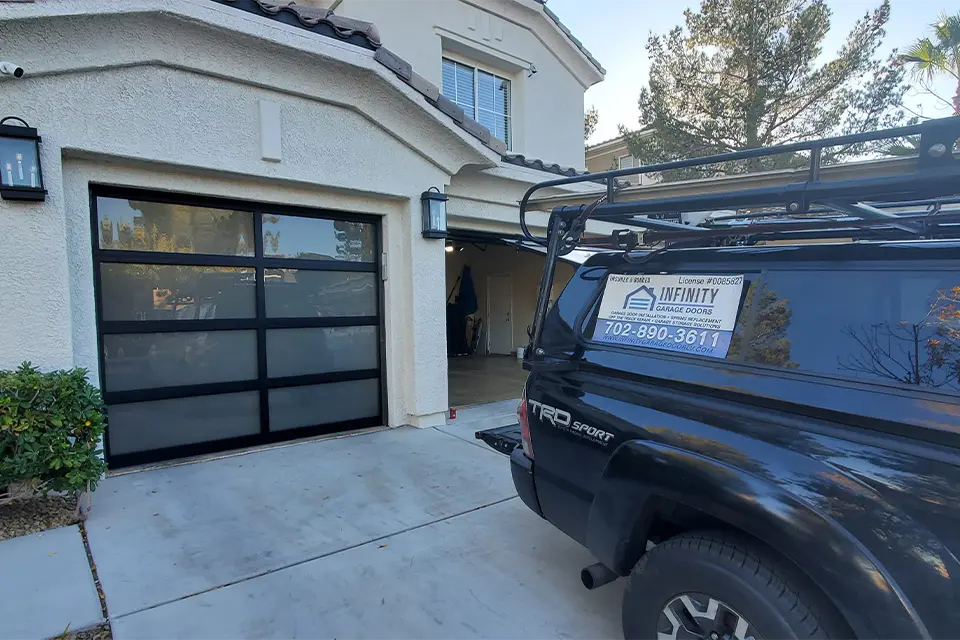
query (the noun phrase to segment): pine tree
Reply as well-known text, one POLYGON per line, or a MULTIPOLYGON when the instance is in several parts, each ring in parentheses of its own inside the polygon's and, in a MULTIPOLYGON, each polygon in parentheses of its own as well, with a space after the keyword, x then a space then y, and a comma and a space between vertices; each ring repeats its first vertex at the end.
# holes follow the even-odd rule
MULTIPOLYGON (((883 63, 875 57, 884 37, 891 6, 887 0, 856 23, 839 51, 829 60, 821 61, 822 44, 830 28, 830 10, 822 0, 702 0, 699 11, 686 10, 684 24, 663 35, 651 34, 646 47, 651 64, 648 84, 639 95, 640 130, 626 134, 631 153, 646 164, 872 130, 898 124, 904 118, 899 106, 904 92, 902 65, 894 64, 893 54, 883 63)), ((663 178, 668 180, 801 166, 807 161, 797 155, 668 172, 663 178)), ((865 153, 865 144, 824 150, 825 163, 865 153)))

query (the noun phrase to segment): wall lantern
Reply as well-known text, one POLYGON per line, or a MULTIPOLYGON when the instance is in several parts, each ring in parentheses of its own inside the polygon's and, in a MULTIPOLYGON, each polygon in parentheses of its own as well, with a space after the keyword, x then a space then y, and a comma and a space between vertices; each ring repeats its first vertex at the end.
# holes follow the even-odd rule
POLYGON ((424 238, 447 238, 446 209, 447 196, 442 193, 435 186, 421 194, 422 212, 422 233, 424 238))
POLYGON ((43 185, 40 163, 39 145, 41 138, 38 134, 37 129, 29 127, 25 121, 17 117, 9 116, 0 120, 0 198, 12 200, 44 201, 46 192, 43 185), (19 125, 6 124, 11 121, 19 122, 19 125))

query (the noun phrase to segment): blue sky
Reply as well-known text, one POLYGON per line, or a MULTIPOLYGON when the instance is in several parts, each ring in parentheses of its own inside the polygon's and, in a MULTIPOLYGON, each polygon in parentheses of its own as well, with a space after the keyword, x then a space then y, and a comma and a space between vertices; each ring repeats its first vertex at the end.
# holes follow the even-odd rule
MULTIPOLYGON (((592 144, 618 136, 618 123, 633 128, 637 126, 638 113, 636 103, 640 89, 646 82, 648 67, 645 48, 648 32, 663 33, 683 22, 683 12, 686 7, 699 7, 699 1, 642 0, 548 0, 549 6, 608 71, 605 80, 587 91, 584 104, 596 106, 600 116, 598 128, 588 143, 592 144)), ((956 0, 892 0, 891 16, 882 50, 886 52, 895 47, 903 48, 921 36, 929 35, 929 28, 942 10, 949 9, 956 0)), ((825 44, 825 52, 837 50, 855 21, 869 10, 879 5, 880 0, 826 0, 832 11, 831 31, 825 44)), ((939 117, 951 115, 930 98, 911 91, 904 102, 912 108, 921 105, 925 116, 939 117)), ((943 96, 952 96, 951 85, 941 81, 936 87, 943 96)))

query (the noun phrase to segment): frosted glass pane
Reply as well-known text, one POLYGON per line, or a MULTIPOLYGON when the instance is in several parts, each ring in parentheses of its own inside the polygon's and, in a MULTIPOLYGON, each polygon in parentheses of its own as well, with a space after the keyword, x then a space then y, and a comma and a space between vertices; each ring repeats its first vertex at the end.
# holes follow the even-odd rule
POLYGON ((113 405, 108 408, 109 430, 108 438, 111 455, 130 453, 256 434, 260 433, 259 393, 249 392, 173 399, 129 404, 113 405))
POLYGON ((97 206, 99 246, 104 249, 248 256, 254 256, 253 213, 192 206, 98 197, 97 206))
POLYGON ((279 329, 267 331, 267 363, 268 375, 272 378, 343 371, 370 369, 378 369, 377 345, 378 329, 373 326, 357 327, 279 329))
POLYGON ((184 266, 104 263, 100 266, 103 321, 187 320, 210 319, 252 318, 256 315, 255 270, 251 268, 203 267, 184 266))
POLYGON ((377 312, 377 285, 376 274, 367 272, 342 272, 295 269, 267 269, 265 277, 266 312, 268 317, 333 317, 374 316, 377 312))
POLYGON ((256 331, 216 331, 212 332, 188 332, 106 335, 103 339, 105 379, 105 391, 115 391, 257 379, 256 331))
POLYGON ((341 260, 355 262, 373 262, 376 246, 374 225, 360 222, 305 217, 266 214, 262 215, 264 253, 265 257, 272 257, 329 260, 341 260))
POLYGON ((380 415, 380 388, 378 379, 363 380, 278 389, 270 389, 269 395, 270 429, 274 431, 373 417, 380 415))

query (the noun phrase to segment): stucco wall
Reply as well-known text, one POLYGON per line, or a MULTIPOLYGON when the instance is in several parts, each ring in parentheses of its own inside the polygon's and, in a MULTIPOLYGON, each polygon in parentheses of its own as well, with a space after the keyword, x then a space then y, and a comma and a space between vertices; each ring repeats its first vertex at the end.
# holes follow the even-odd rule
POLYGON ((318 38, 214 3, 178 2, 179 16, 166 3, 132 2, 123 7, 145 13, 29 18, 42 12, 114 11, 116 4, 54 1, 40 5, 1 5, 0 41, 17 53, 16 61, 28 70, 23 80, 0 80, 0 112, 21 116, 41 132, 43 172, 48 194, 46 203, 1 203, 0 230, 6 249, 0 253, 0 368, 30 360, 44 368, 83 366, 97 372, 88 187, 94 182, 369 213, 382 216, 387 279, 385 283, 388 410, 390 424, 432 425, 442 422, 446 405, 443 291, 437 284, 444 272, 443 243, 420 237, 420 193, 432 185, 442 189, 462 166, 493 164, 494 156, 444 118, 415 104, 420 98, 371 59, 369 53, 329 39, 318 38), (282 162, 267 162, 260 157, 259 100, 281 105, 282 162), (52 54, 50 33, 71 44, 71 55, 52 54))
MULTIPOLYGON (((464 266, 470 266, 477 292, 479 309, 476 316, 484 318, 485 324, 489 327, 487 312, 488 307, 487 276, 510 274, 513 290, 513 350, 528 344, 526 329, 533 319, 545 260, 541 255, 500 245, 479 245, 465 244, 463 250, 446 253, 446 295, 459 290, 454 285, 464 266)), ((562 262, 557 265, 551 299, 555 300, 574 273, 574 267, 568 263, 562 262)))
POLYGON ((618 159, 621 156, 630 154, 625 143, 611 148, 605 148, 601 150, 586 150, 586 170, 592 173, 606 171, 611 169, 618 168, 618 159))
POLYGON ((494 0, 471 2, 460 0, 345 0, 336 10, 338 14, 374 22, 381 33, 384 45, 410 62, 416 71, 438 86, 442 86, 441 59, 445 55, 510 79, 512 91, 513 152, 576 168, 584 167, 582 125, 584 89, 602 78, 580 55, 542 12, 542 7, 532 1, 494 0), (529 77, 526 69, 535 64, 538 73, 529 77))

